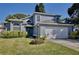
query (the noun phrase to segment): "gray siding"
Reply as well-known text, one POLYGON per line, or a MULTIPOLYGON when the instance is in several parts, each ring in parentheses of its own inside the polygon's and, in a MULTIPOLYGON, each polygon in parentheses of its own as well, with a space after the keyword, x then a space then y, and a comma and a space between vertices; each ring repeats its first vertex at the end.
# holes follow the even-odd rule
POLYGON ((38 27, 37 29, 36 25, 33 29, 33 36, 37 36, 38 27))
POLYGON ((40 15, 40 21, 44 21, 47 20, 55 22, 54 21, 55 17, 52 16, 40 15))
POLYGON ((45 21, 49 21, 53 23, 57 22, 55 23, 57 23, 60 17, 59 16, 55 16, 45 15, 38 14, 34 14, 34 23, 37 24, 39 22, 45 21))
MULTIPOLYGON (((54 23, 58 20, 59 17, 58 16, 50 16, 50 15, 34 14, 32 19, 33 19, 34 26, 35 26, 33 30, 33 35, 36 36, 38 35, 38 28, 36 26, 40 22, 42 22, 47 20, 47 21, 53 22, 54 23), (57 18, 58 17, 58 18, 57 18)), ((42 32, 40 32, 41 30, 39 31, 41 35, 42 34, 43 35, 44 33, 42 34, 42 32)))

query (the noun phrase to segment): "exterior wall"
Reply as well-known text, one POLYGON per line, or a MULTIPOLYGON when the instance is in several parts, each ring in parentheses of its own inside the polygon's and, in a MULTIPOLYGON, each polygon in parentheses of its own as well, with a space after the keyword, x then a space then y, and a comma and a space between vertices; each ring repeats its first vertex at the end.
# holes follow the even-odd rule
POLYGON ((38 28, 36 26, 38 22, 45 20, 52 20, 53 17, 49 17, 40 15, 39 14, 35 14, 32 16, 32 20, 34 21, 32 21, 35 27, 34 26, 33 32, 33 36, 37 36, 38 30, 38 28))
POLYGON ((37 15, 34 15, 34 22, 33 20, 34 24, 35 26, 38 22, 37 21, 37 15))
POLYGON ((33 36, 37 36, 38 29, 36 25, 33 29, 33 36))
POLYGON ((10 23, 10 31, 13 31, 13 25, 14 24, 10 23))
POLYGON ((53 22, 57 21, 56 20, 54 16, 52 16, 40 15, 40 21, 43 21, 48 20, 53 22))
POLYGON ((46 35, 45 32, 46 27, 44 26, 40 26, 40 36, 45 36, 46 35))
POLYGON ((26 31, 26 30, 25 26, 21 26, 21 31, 26 31))
POLYGON ((37 15, 34 14, 32 17, 32 20, 34 21, 32 21, 34 25, 33 30, 33 36, 37 36, 37 31, 38 33, 37 29, 38 29, 36 25, 37 25, 37 15))
POLYGON ((52 21, 54 24, 56 22, 57 23, 59 19, 59 16, 53 16, 45 15, 37 14, 32 15, 35 16, 33 18, 35 26, 38 22, 47 21, 45 20, 52 21))

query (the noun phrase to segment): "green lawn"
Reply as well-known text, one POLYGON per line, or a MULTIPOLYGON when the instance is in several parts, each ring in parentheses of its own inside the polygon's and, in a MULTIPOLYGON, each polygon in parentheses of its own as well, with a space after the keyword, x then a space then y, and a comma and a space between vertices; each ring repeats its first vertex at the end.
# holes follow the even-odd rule
POLYGON ((14 39, 16 38, 12 39, 1 39, 0 37, 0 54, 3 55, 35 55, 39 54, 42 55, 40 54, 45 55, 43 54, 47 55, 51 54, 52 55, 61 55, 66 54, 64 55, 69 55, 76 54, 74 55, 79 54, 79 52, 76 51, 66 47, 62 46, 58 44, 47 41, 43 44, 37 45, 31 45, 29 44, 30 40, 27 38, 28 39, 24 38, 18 38, 14 39))

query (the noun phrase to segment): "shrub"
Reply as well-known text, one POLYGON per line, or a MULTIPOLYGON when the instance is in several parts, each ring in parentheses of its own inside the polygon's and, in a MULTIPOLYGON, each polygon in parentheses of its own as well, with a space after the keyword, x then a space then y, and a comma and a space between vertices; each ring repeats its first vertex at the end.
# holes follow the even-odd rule
POLYGON ((27 32, 19 31, 4 31, 0 33, 0 37, 5 38, 13 38, 22 37, 26 37, 27 36, 27 32))
POLYGON ((46 36, 40 36, 40 39, 45 40, 46 38, 46 36))
POLYGON ((46 38, 47 37, 42 37, 38 38, 34 40, 31 41, 30 44, 40 44, 44 43, 44 42, 46 38))
POLYGON ((70 37, 73 39, 78 39, 79 37, 79 31, 74 31, 76 32, 71 32, 70 37))
POLYGON ((29 43, 32 44, 40 44, 44 43, 44 40, 36 39, 33 40, 29 43))

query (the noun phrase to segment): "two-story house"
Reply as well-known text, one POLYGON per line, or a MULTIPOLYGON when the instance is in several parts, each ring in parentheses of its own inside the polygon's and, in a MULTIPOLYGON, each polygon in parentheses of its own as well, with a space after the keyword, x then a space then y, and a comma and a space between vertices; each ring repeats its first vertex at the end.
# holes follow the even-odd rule
POLYGON ((61 24, 60 25, 59 20, 61 16, 59 15, 55 15, 44 13, 34 12, 36 13, 34 13, 30 16, 25 18, 19 19, 9 19, 10 22, 8 23, 4 23, 5 29, 6 30, 12 31, 17 30, 24 31, 28 32, 28 35, 31 36, 36 36, 34 37, 41 36, 46 36, 46 37, 51 39, 54 38, 68 38, 70 33, 71 31, 72 33, 73 25, 71 24, 61 24))

